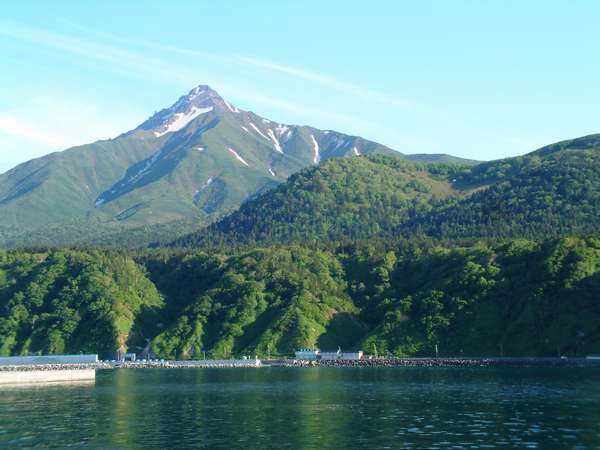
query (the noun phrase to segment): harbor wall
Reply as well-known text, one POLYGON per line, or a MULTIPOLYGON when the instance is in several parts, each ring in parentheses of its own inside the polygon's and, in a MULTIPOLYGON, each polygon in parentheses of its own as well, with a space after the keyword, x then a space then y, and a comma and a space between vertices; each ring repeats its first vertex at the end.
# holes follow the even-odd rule
POLYGON ((25 384, 32 383, 36 384, 58 382, 71 382, 94 381, 96 372, 95 369, 84 369, 80 370, 43 370, 21 371, 0 371, 0 385, 15 384, 25 384))
POLYGON ((237 367, 261 367, 261 360, 256 359, 238 360, 228 359, 230 360, 198 360, 176 361, 171 361, 168 363, 170 367, 193 368, 214 368, 237 367))
POLYGON ((89 364, 98 362, 98 355, 61 355, 39 356, 26 356, 4 357, 0 357, 0 366, 34 365, 55 364, 89 364))

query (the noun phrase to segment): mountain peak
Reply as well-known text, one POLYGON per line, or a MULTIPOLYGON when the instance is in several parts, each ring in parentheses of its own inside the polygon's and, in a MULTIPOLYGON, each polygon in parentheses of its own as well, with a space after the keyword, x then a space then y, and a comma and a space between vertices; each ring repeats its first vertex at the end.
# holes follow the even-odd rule
POLYGON ((184 104, 189 103, 193 104, 199 107, 211 107, 234 113, 239 113, 240 111, 230 103, 220 96, 218 92, 214 90, 208 85, 200 84, 194 88, 185 96, 181 97, 178 101, 172 108, 177 107, 180 103, 184 104))
POLYGON ((207 85, 202 85, 202 84, 195 87, 186 95, 181 97, 178 101, 174 106, 181 102, 200 102, 209 100, 214 102, 216 101, 223 100, 218 93, 207 85))
POLYGON ((152 131, 154 137, 159 137, 170 132, 181 130, 197 117, 215 110, 219 112, 239 113, 240 111, 234 106, 225 100, 214 90, 208 85, 200 84, 192 89, 188 94, 181 97, 171 107, 161 110, 133 131, 152 131))

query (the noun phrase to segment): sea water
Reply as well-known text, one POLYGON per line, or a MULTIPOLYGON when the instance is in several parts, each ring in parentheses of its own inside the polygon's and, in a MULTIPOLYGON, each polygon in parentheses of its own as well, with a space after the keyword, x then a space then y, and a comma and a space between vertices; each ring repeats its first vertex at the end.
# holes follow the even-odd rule
POLYGON ((262 368, 257 369, 123 369, 98 371, 95 383, 0 387, 0 448, 156 448, 247 448, 266 449, 419 448, 446 449, 487 448, 600 449, 600 369, 530 368, 262 368))

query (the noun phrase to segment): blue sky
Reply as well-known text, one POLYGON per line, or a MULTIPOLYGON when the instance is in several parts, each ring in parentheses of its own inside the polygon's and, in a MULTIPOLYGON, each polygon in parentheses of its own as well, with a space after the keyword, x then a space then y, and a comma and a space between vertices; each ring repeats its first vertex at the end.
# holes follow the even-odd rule
POLYGON ((163 1, 51 1, 6 1, 0 16, 0 173, 25 160, 74 145, 115 136, 132 128, 198 84, 209 84, 234 104, 280 122, 309 125, 360 135, 406 153, 445 153, 485 160, 525 153, 554 141, 600 132, 600 57, 600 3, 593 1, 334 1, 163 1))

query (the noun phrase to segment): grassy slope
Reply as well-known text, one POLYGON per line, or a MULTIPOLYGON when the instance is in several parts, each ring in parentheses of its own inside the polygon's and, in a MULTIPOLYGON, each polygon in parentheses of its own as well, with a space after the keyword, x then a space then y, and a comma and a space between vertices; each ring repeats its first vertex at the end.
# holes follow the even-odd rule
POLYGON ((22 165, 0 176, 0 206, 2 210, 0 217, 0 226, 13 226, 23 229, 31 229, 47 223, 84 216, 89 213, 94 213, 93 204, 100 192, 110 185, 111 181, 119 177, 131 164, 152 154, 155 149, 155 144, 149 142, 130 139, 100 141, 96 143, 70 149, 60 153, 55 153, 22 165))

